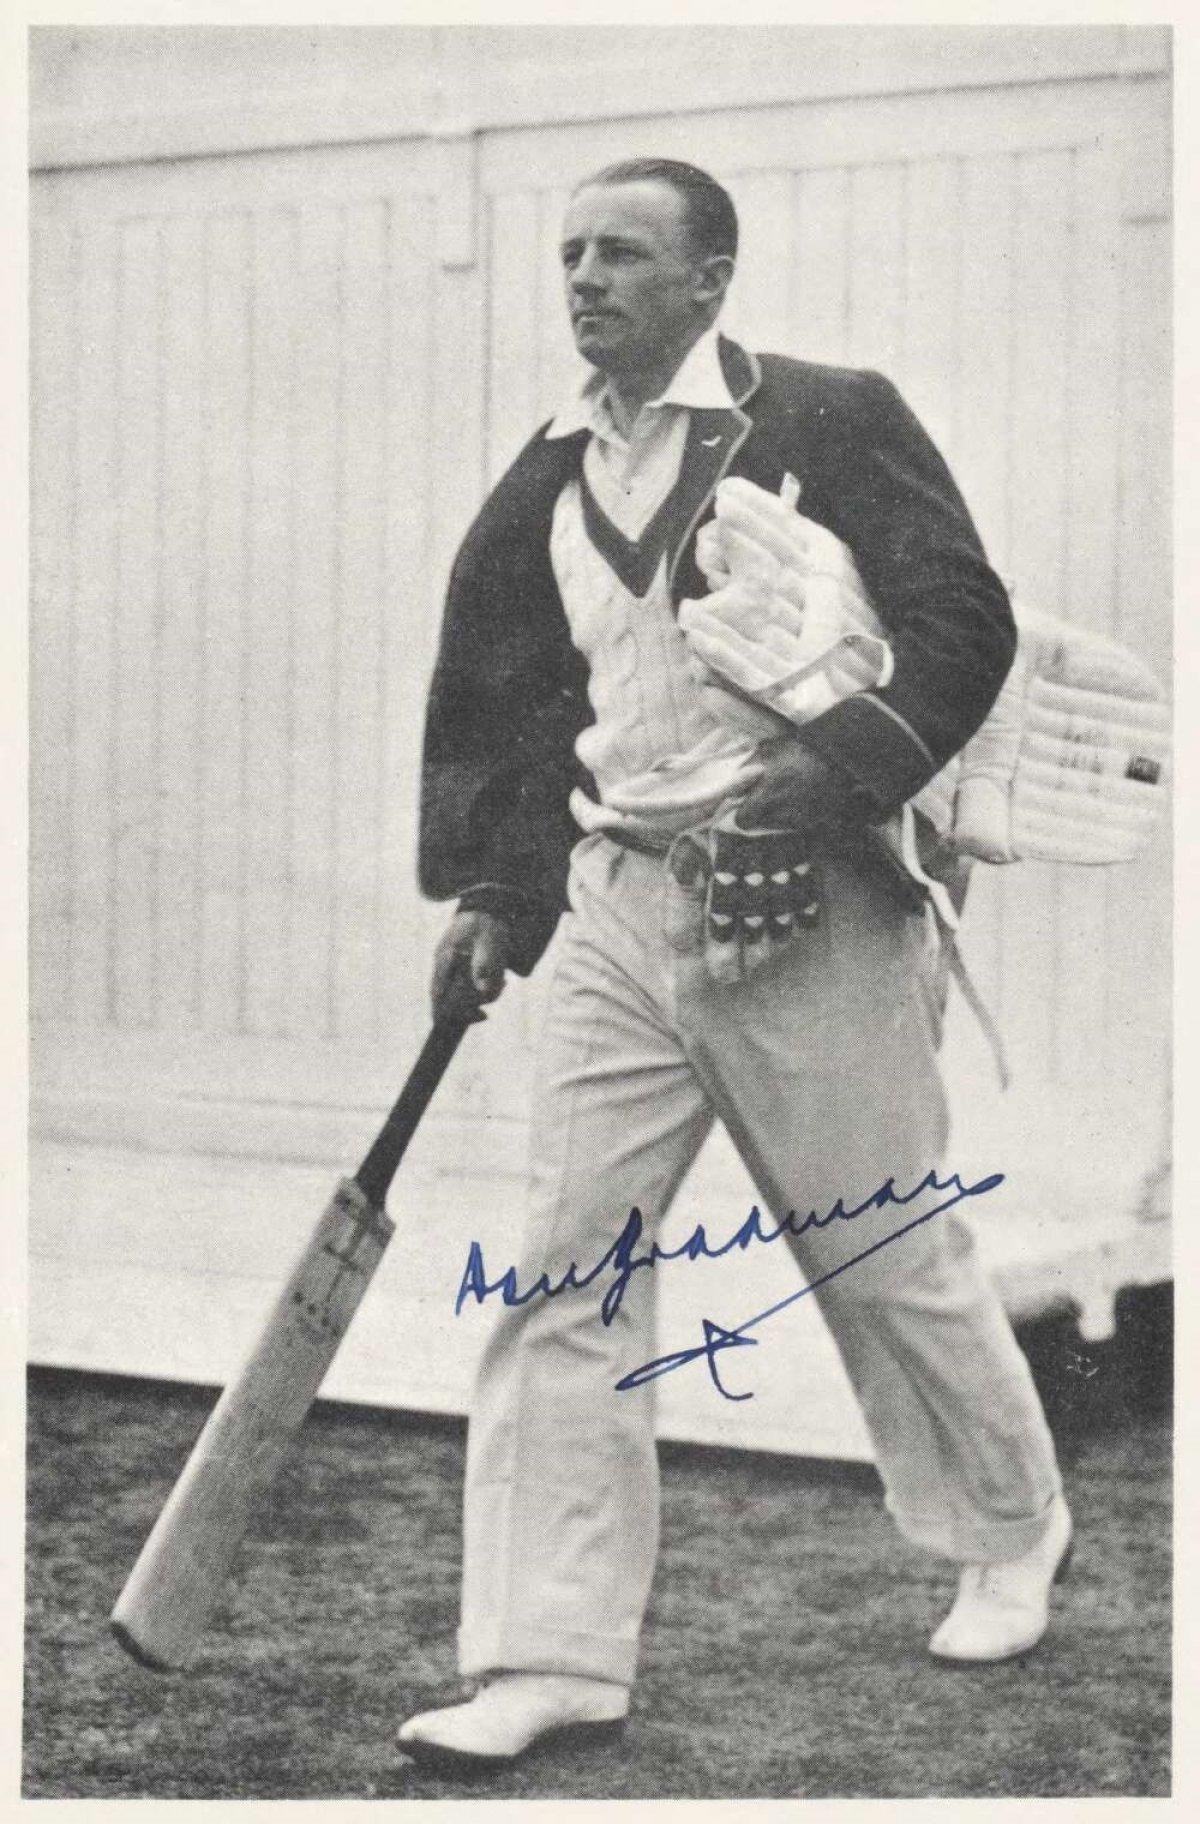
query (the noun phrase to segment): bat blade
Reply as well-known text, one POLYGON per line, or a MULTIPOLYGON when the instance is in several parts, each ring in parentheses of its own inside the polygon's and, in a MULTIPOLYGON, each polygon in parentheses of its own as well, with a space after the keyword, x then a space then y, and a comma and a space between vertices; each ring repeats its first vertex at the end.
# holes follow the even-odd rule
POLYGON ((353 1179, 343 1180, 307 1244, 249 1356, 216 1404, 113 1610, 110 1623, 119 1642, 141 1663, 158 1670, 184 1669, 191 1663, 254 1507, 273 1478, 300 1427, 395 1229, 383 1207, 391 1182, 432 1097, 469 1026, 484 1018, 468 979, 451 985, 399 1096, 353 1179))
POLYGON ((111 1624, 118 1641, 140 1662, 157 1670, 183 1670, 191 1664, 254 1507, 273 1480, 308 1411, 395 1229, 393 1223, 354 1180, 344 1179, 310 1237, 251 1352, 214 1407, 169 1498, 145 1544, 112 1613, 111 1624))

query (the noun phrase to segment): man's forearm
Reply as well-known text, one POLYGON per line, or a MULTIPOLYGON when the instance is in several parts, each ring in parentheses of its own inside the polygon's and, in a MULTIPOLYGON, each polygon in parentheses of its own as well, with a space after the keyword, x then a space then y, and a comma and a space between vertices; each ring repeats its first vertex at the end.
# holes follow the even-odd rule
POLYGON ((886 627, 894 668, 887 688, 845 700, 801 730, 801 740, 852 775, 883 815, 914 794, 969 740, 989 712, 1010 669, 1016 649, 1016 632, 1007 593, 988 563, 968 511, 941 456, 893 386, 878 375, 866 375, 855 415, 836 433, 824 482, 828 523, 853 552, 861 577, 886 627))

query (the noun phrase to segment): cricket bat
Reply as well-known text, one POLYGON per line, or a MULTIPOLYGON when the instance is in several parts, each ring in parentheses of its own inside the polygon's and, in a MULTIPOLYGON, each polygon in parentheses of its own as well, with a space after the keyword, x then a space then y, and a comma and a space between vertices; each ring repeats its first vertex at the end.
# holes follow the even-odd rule
POLYGON ((435 1023, 394 1107, 354 1178, 342 1181, 291 1272, 258 1339, 212 1411, 116 1603, 110 1621, 118 1642, 141 1664, 159 1671, 189 1667, 255 1506, 271 1484, 312 1403, 395 1229, 383 1203, 401 1158, 468 1025, 483 1015, 465 1003, 451 1016, 435 1023))

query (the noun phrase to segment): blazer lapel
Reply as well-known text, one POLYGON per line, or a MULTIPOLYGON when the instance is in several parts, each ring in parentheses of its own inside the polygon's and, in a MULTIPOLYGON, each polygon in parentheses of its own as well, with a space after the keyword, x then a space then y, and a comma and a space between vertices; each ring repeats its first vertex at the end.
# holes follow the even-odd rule
POLYGON ((695 534, 713 513, 713 498, 718 484, 728 473, 743 476, 776 493, 788 468, 763 420, 769 413, 761 394, 762 373, 757 358, 724 337, 719 346, 722 368, 734 402, 729 410, 692 411, 693 426, 699 430, 699 453, 694 508, 672 557, 669 574, 672 599, 676 606, 685 598, 695 598, 707 592, 707 585, 695 561, 695 534))
POLYGON ((551 510, 561 488, 579 473, 590 433, 585 428, 552 438, 542 437, 540 443, 535 443, 526 460, 530 463, 527 485, 530 496, 541 500, 548 497, 551 510))
POLYGON ((705 430, 709 437, 720 432, 721 444, 712 446, 713 461, 707 476, 707 487, 675 553, 671 569, 671 595, 676 606, 685 598, 694 599, 708 592, 706 582, 695 561, 695 534, 713 514, 713 497, 718 483, 728 473, 751 480, 768 492, 778 494, 785 475, 792 471, 801 485, 801 511, 805 511, 804 492, 808 480, 802 419, 791 412, 783 423, 769 396, 763 396, 759 363, 739 347, 722 339, 722 361, 732 390, 740 377, 742 393, 734 393, 736 404, 730 412, 693 413, 695 420, 710 416, 714 423, 705 430), (781 446, 780 431, 787 433, 787 451, 781 446))
MULTIPOLYGON (((672 519, 672 533, 668 549, 668 579, 673 604, 708 592, 694 557, 695 533, 711 515, 716 486, 727 473, 741 475, 776 494, 789 466, 775 438, 777 414, 762 396, 761 373, 757 358, 723 336, 719 345, 721 363, 733 401, 730 407, 692 410, 688 452, 672 519)), ((552 505, 562 487, 579 474, 589 434, 585 429, 560 438, 543 439, 533 452, 537 470, 530 476, 534 493, 552 505)), ((789 438, 790 447, 800 443, 798 438, 789 438)))

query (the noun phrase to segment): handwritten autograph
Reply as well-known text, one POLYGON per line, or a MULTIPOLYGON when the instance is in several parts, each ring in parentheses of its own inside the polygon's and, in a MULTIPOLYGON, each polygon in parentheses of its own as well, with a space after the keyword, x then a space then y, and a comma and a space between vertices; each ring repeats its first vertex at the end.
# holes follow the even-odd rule
POLYGON ((656 1240, 641 1255, 636 1252, 645 1224, 636 1205, 618 1236, 595 1264, 583 1272, 574 1261, 556 1283, 544 1272, 524 1290, 519 1288, 515 1267, 510 1266, 496 1281, 488 1282, 481 1245, 473 1240, 455 1304, 456 1317, 471 1297, 479 1304, 498 1293, 506 1306, 521 1306, 538 1297, 554 1298, 565 1292, 585 1289, 607 1271, 614 1273, 601 1304, 601 1322, 610 1325, 636 1272, 670 1260, 716 1259, 758 1243, 768 1245, 785 1235, 798 1236, 892 1206, 904 1208, 926 1192, 953 1194, 819 1277, 731 1329, 703 1318, 704 1340, 698 1345, 664 1354, 631 1371, 614 1384, 622 1393, 703 1358, 718 1393, 730 1400, 750 1399, 753 1393, 732 1393, 722 1384, 716 1359, 723 1350, 755 1345, 757 1339, 746 1333, 960 1202, 986 1194, 1004 1182, 1004 1173, 993 1173, 972 1185, 964 1185, 956 1172, 943 1180, 931 1169, 911 1191, 898 1192, 891 1176, 862 1202, 847 1209, 841 1197, 824 1216, 810 1210, 802 1219, 792 1210, 775 1227, 764 1229, 759 1207, 753 1206, 745 1222, 724 1242, 712 1246, 702 1223, 678 1248, 664 1250, 656 1240))
POLYGON ((931 1171, 915 1192, 891 1200, 899 1204, 909 1202, 922 1189, 942 1191, 956 1185, 957 1193, 817 1278, 730 1330, 705 1317, 702 1321, 705 1341, 695 1346, 663 1354, 622 1377, 615 1385, 617 1391, 626 1391, 701 1359, 705 1359, 715 1388, 729 1401, 753 1398, 752 1392, 732 1393, 723 1385, 717 1367, 717 1356, 723 1349, 755 1345, 757 1339, 745 1334, 791 1305, 965 1199, 985 1194, 1003 1182, 1004 1174, 995 1172, 972 1186, 964 1186, 956 1173, 943 1183, 931 1171))

